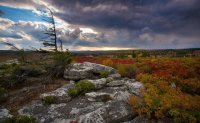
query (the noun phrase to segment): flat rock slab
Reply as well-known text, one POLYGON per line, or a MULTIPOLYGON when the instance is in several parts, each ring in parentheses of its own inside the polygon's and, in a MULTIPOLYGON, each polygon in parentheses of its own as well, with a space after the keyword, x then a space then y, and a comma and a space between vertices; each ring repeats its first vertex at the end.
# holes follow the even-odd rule
POLYGON ((104 65, 87 62, 83 62, 85 63, 76 63, 71 65, 67 68, 66 69, 64 73, 64 77, 65 79, 74 80, 89 79, 99 78, 99 76, 100 72, 104 71, 108 72, 109 76, 111 74, 116 74, 117 72, 117 70, 111 67, 106 66, 104 65))
POLYGON ((115 87, 116 86, 120 86, 124 85, 126 81, 125 82, 122 78, 122 80, 115 80, 110 82, 106 84, 106 86, 115 87))
POLYGON ((112 100, 112 95, 108 93, 102 92, 89 92, 91 93, 86 93, 85 96, 88 97, 89 102, 90 101, 96 101, 99 102, 97 101, 102 102, 106 102, 110 100, 112 100))
POLYGON ((131 109, 128 104, 122 101, 118 101, 114 102, 109 102, 105 105, 99 108, 92 112, 86 114, 80 117, 78 122, 83 123, 118 123, 132 119, 135 114, 131 111, 131 109))
POLYGON ((82 97, 78 97, 67 103, 55 104, 47 105, 43 105, 42 101, 34 102, 31 104, 23 107, 22 109, 18 110, 18 112, 21 116, 22 115, 32 116, 36 118, 37 122, 42 123, 53 123, 59 120, 60 121, 71 121, 74 119, 78 120, 77 119, 81 116, 79 115, 83 115, 93 111, 97 108, 98 108, 104 105, 104 103, 102 102, 91 102, 86 99, 88 98, 82 97))

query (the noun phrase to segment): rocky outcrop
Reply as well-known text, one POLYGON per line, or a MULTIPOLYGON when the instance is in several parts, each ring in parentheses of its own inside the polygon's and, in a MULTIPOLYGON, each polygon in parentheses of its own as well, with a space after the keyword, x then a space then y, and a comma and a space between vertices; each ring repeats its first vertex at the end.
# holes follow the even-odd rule
POLYGON ((129 96, 134 94, 135 95, 139 95, 140 91, 143 87, 142 83, 138 82, 133 79, 121 78, 121 75, 117 73, 115 69, 105 66, 92 63, 84 63, 82 64, 75 64, 69 68, 65 72, 65 78, 74 80, 81 79, 85 79, 91 76, 99 71, 107 71, 110 75, 106 78, 99 78, 99 76, 95 79, 89 78, 88 81, 94 84, 95 88, 90 92, 84 94, 86 95, 81 95, 77 97, 70 97, 67 93, 69 89, 74 87, 75 85, 73 81, 66 85, 51 92, 45 93, 40 96, 42 98, 46 96, 55 96, 59 101, 55 104, 48 105, 44 105, 41 100, 33 102, 29 105, 25 106, 17 112, 21 115, 30 115, 36 118, 39 123, 69 123, 73 122, 84 123, 120 123, 128 121, 132 121, 136 115, 136 114, 128 104, 129 96), (66 73, 68 71, 73 72, 71 73, 66 73))
POLYGON ((108 72, 109 76, 110 74, 114 74, 118 72, 113 68, 106 66, 98 64, 86 62, 82 63, 76 63, 71 65, 66 69, 64 73, 64 77, 65 79, 74 80, 88 79, 99 78, 100 72, 104 71, 108 72))

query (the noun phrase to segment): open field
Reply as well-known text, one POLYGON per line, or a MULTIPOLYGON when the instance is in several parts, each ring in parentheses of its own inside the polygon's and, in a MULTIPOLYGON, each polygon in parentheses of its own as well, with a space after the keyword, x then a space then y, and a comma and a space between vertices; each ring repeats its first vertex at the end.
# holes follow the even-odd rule
MULTIPOLYGON (((79 63, 88 62, 106 65, 115 68, 120 73, 122 77, 126 77, 135 79, 143 83, 145 88, 141 93, 141 97, 133 96, 129 96, 129 104, 135 112, 136 111, 139 115, 149 116, 154 119, 163 119, 170 118, 174 119, 174 122, 188 122, 195 123, 200 121, 200 57, 177 57, 161 56, 157 57, 153 56, 146 56, 138 55, 133 58, 129 57, 125 57, 121 55, 117 56, 109 54, 97 55, 95 56, 90 54, 86 55, 71 55, 72 63, 79 63), (142 105, 140 104, 142 101, 142 105)), ((23 106, 23 105, 28 104, 33 100, 40 100, 39 95, 42 93, 50 91, 60 87, 66 83, 62 78, 56 78, 50 81, 53 82, 45 82, 49 80, 45 76, 50 75, 48 74, 39 73, 41 69, 48 70, 43 66, 48 66, 53 63, 50 56, 47 54, 30 53, 25 55, 27 63, 21 65, 1 66, 0 71, 7 70, 8 72, 14 68, 20 69, 25 67, 27 70, 31 69, 31 71, 38 72, 38 75, 31 74, 27 76, 25 80, 13 83, 14 85, 10 86, 10 85, 3 82, 3 78, 1 82, 1 86, 5 88, 9 94, 8 98, 5 100, 7 101, 2 104, 10 110, 12 114, 17 114, 17 110, 23 106), (18 94, 23 92, 20 97, 18 97, 18 94), (15 102, 17 98, 18 102, 15 102)), ((0 60, 2 62, 19 58, 19 54, 14 54, 10 55, 1 55, 0 60)))

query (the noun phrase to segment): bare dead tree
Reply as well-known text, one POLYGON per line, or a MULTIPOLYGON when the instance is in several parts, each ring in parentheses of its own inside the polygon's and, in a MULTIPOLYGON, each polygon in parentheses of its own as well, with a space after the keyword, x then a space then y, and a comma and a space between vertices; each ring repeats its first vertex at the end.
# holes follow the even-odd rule
POLYGON ((48 35, 47 36, 45 40, 41 40, 43 41, 43 45, 46 47, 53 47, 52 51, 53 50, 57 51, 57 36, 55 23, 54 16, 52 10, 48 8, 49 12, 48 11, 47 16, 45 16, 44 15, 43 20, 49 24, 50 24, 50 27, 45 30, 44 34, 48 35))

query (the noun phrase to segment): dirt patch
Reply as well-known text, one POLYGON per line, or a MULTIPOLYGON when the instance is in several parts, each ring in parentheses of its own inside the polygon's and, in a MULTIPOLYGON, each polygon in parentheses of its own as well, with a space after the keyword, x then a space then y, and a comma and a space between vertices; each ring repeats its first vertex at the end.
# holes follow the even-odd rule
POLYGON ((40 94, 54 90, 58 88, 67 83, 69 82, 63 79, 55 80, 50 83, 46 83, 44 84, 36 78, 32 78, 28 83, 27 81, 25 86, 24 84, 23 87, 19 87, 11 90, 9 90, 8 97, 7 101, 3 104, 4 107, 8 109, 9 109, 11 114, 15 115, 17 114, 17 110, 24 106, 24 105, 28 104, 32 101, 35 100, 39 100, 40 98, 39 99, 40 94))

